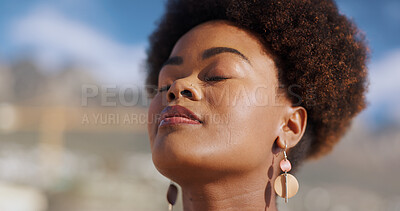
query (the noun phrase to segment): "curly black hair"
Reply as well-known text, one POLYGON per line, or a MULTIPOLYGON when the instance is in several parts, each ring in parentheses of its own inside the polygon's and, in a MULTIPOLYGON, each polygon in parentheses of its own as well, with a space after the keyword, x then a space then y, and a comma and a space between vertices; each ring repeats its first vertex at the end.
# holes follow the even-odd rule
POLYGON ((147 85, 158 86, 158 74, 163 64, 168 58, 175 44, 181 36, 197 25, 211 20, 225 20, 242 29, 252 32, 264 46, 266 51, 272 54, 278 69, 279 81, 286 91, 293 93, 287 95, 293 104, 303 106, 307 111, 308 115, 306 132, 298 144, 289 151, 289 158, 294 166, 308 158, 316 158, 329 152, 344 134, 349 127, 352 118, 366 107, 365 93, 368 85, 366 63, 370 55, 363 35, 352 22, 339 12, 335 3, 331 0, 200 0, 169 0, 166 6, 166 12, 158 24, 156 29, 149 38, 150 45, 147 51, 147 85))

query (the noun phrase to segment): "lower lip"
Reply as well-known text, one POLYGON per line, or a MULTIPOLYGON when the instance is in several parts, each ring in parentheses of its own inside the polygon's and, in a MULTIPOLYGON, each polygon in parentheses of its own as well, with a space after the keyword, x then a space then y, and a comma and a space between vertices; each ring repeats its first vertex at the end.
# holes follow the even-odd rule
POLYGON ((168 117, 170 118, 166 118, 162 120, 161 121, 159 127, 163 126, 179 124, 202 124, 198 121, 194 120, 183 117, 168 117))

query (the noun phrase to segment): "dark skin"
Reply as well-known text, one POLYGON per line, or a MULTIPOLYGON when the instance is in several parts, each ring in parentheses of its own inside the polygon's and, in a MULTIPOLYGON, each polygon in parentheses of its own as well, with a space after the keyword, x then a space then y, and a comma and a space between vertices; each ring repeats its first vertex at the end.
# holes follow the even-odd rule
POLYGON ((296 145, 304 134, 307 120, 307 111, 301 106, 294 107, 285 95, 278 92, 278 78, 275 64, 262 45, 251 33, 236 27, 225 21, 210 21, 197 26, 181 37, 172 50, 169 60, 160 71, 158 84, 161 89, 152 101, 149 110, 149 120, 148 129, 154 165, 161 173, 182 186, 184 211, 241 210, 276 210, 273 182, 280 173, 279 161, 283 159, 282 150, 286 143, 288 150, 296 145), (178 124, 160 127, 158 116, 167 105, 181 105, 191 110, 202 119, 202 124, 178 124))

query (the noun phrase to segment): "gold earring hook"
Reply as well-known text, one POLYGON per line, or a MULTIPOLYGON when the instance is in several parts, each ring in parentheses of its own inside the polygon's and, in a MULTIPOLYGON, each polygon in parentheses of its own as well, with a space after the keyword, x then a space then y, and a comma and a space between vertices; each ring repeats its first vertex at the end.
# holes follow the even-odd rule
POLYGON ((287 145, 285 141, 285 146, 283 154, 284 154, 284 160, 287 160, 287 155, 286 150, 287 152, 287 145))

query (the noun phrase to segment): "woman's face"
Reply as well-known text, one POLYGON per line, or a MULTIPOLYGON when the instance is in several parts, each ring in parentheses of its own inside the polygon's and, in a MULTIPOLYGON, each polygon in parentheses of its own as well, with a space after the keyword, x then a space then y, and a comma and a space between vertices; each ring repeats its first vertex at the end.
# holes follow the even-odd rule
POLYGON ((278 92, 277 70, 275 64, 270 56, 266 54, 261 43, 250 33, 222 21, 214 21, 202 24, 192 29, 179 39, 159 74, 159 91, 152 101, 149 110, 149 119, 148 128, 154 165, 161 173, 179 183, 195 179, 213 179, 232 174, 245 173, 263 167, 271 166, 273 144, 284 121, 283 117, 284 106, 289 106, 290 102, 278 92), (178 106, 183 106, 191 111, 197 116, 197 120, 184 111, 178 106))

